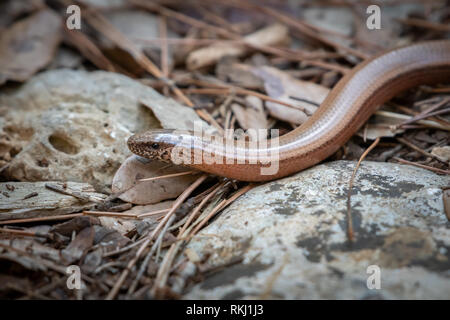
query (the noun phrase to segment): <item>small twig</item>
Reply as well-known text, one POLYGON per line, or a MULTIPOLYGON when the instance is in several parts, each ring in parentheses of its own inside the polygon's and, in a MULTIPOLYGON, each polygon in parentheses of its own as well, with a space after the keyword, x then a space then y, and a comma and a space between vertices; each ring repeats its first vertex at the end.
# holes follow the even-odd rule
POLYGON ((202 200, 198 206, 192 211, 187 220, 184 224, 182 228, 179 232, 177 238, 178 241, 172 244, 168 251, 166 253, 158 271, 152 290, 154 295, 158 289, 163 287, 166 283, 170 272, 170 266, 175 256, 182 244, 182 240, 186 240, 183 238, 188 234, 190 229, 194 227, 191 223, 193 219, 197 216, 199 212, 204 206, 225 184, 225 182, 222 182, 202 200))
POLYGON ((78 199, 86 202, 103 203, 103 200, 81 192, 69 189, 59 185, 46 183, 45 186, 46 188, 59 193, 72 196, 78 199))
POLYGON ((357 164, 352 174, 349 184, 347 200, 347 233, 349 241, 352 242, 354 241, 354 235, 352 218, 351 211, 351 192, 353 185, 354 179, 356 175, 358 169, 361 163, 371 150, 379 143, 380 139, 380 137, 378 137, 361 156, 357 163, 357 164))
POLYGON ((138 215, 134 214, 130 214, 117 212, 113 212, 97 211, 83 211, 83 215, 94 216, 105 216, 109 217, 126 218, 133 218, 137 219, 138 217, 138 215))
MULTIPOLYGON (((17 253, 18 254, 28 257, 36 262, 36 263, 62 274, 67 277, 66 269, 65 267, 57 265, 51 261, 48 260, 44 258, 38 257, 33 254, 16 248, 11 246, 0 243, 0 248, 3 248, 17 253)), ((83 273, 81 273, 81 275, 82 279, 90 283, 96 283, 96 280, 88 276, 83 273)))
MULTIPOLYGON (((169 61, 168 54, 167 33, 167 24, 166 17, 160 15, 159 20, 159 30, 162 41, 160 45, 161 53, 161 69, 163 76, 164 77, 168 79, 169 77, 169 61)), ((168 91, 169 87, 165 86, 164 89, 164 94, 168 96, 168 91)))
POLYGON ((29 223, 47 221, 53 221, 71 219, 77 217, 83 216, 83 214, 81 213, 76 213, 78 214, 57 215, 53 216, 41 217, 32 218, 16 219, 0 221, 0 225, 13 224, 25 223, 29 223))
POLYGON ((38 237, 48 238, 48 236, 49 235, 36 232, 32 232, 28 231, 11 229, 7 228, 0 228, 0 232, 12 234, 21 236, 38 237))
POLYGON ((164 209, 151 212, 143 213, 136 216, 139 218, 143 218, 156 215, 162 214, 167 212, 171 209, 169 207, 168 209, 164 209))
POLYGON ((437 103, 431 107, 410 118, 395 126, 397 128, 407 124, 410 124, 414 122, 420 122, 418 121, 437 114, 430 114, 434 111, 450 102, 450 98, 445 98, 447 99, 444 99, 438 103, 437 103))
POLYGON ((141 256, 144 251, 156 235, 163 227, 176 210, 195 189, 209 176, 204 174, 200 177, 178 197, 171 209, 167 214, 163 220, 157 226, 152 233, 142 244, 138 250, 135 255, 129 262, 110 292, 109 293, 106 298, 107 300, 111 300, 115 298, 127 276, 141 256))
POLYGON ((448 161, 447 161, 441 157, 425 151, 420 148, 407 140, 403 138, 399 137, 398 136, 397 141, 398 141, 412 149, 420 153, 425 156, 429 157, 434 158, 448 165, 448 161))
POLYGON ((236 87, 230 88, 232 87, 218 87, 214 88, 193 88, 182 90, 185 92, 191 94, 200 94, 215 95, 230 94, 234 88, 236 94, 250 95, 255 96, 263 100, 272 102, 286 106, 295 109, 302 111, 307 113, 307 110, 302 107, 293 105, 289 103, 282 101, 278 99, 272 98, 266 95, 253 91, 236 87))
POLYGON ((416 166, 422 168, 438 173, 443 174, 450 175, 450 170, 446 170, 440 169, 425 165, 413 162, 403 159, 397 157, 393 157, 393 159, 394 159, 401 163, 416 166))
POLYGON ((175 177, 180 176, 195 174, 199 174, 198 173, 197 171, 187 171, 183 172, 171 174, 160 176, 153 177, 149 178, 140 179, 137 181, 141 182, 145 182, 157 180, 162 179, 175 177))
MULTIPOLYGON (((405 120, 405 122, 410 120, 414 118, 412 117, 407 115, 381 110, 377 110, 374 115, 377 115, 387 117, 395 119, 400 119, 405 120)), ((431 120, 417 120, 417 124, 423 125, 424 126, 443 130, 450 131, 450 127, 442 125, 441 124, 431 120)), ((396 125, 392 125, 390 129, 394 132, 399 129, 405 129, 407 125, 403 124, 400 124, 396 125)))
POLYGON ((203 199, 200 203, 192 212, 180 231, 177 238, 181 239, 183 235, 186 230, 190 225, 193 219, 197 216, 199 212, 210 199, 225 185, 225 182, 222 182, 210 193, 203 199))
POLYGON ((290 26, 290 27, 294 28, 302 34, 309 38, 317 40, 327 45, 335 48, 340 49, 355 56, 360 58, 365 59, 369 57, 368 55, 360 51, 346 46, 338 42, 330 40, 327 38, 321 35, 317 27, 312 28, 308 23, 299 20, 276 10, 267 6, 259 5, 260 4, 243 3, 240 1, 232 0, 226 1, 226 5, 237 6, 244 9, 256 10, 273 17, 277 19, 283 23, 290 26))
POLYGON ((172 215, 165 225, 163 229, 158 236, 157 240, 154 243, 148 254, 146 256, 140 267, 136 277, 130 286, 128 290, 127 295, 129 296, 133 294, 139 282, 139 281, 144 273, 151 258, 154 254, 156 250, 162 242, 164 237, 164 235, 167 231, 168 227, 172 224, 176 217, 175 215, 172 215))
POLYGON ((260 296, 259 299, 263 300, 267 300, 270 296, 271 292, 273 291, 273 287, 276 281, 287 264, 289 260, 289 256, 287 252, 283 257, 283 261, 280 266, 269 278, 266 284, 266 288, 265 289, 260 296))

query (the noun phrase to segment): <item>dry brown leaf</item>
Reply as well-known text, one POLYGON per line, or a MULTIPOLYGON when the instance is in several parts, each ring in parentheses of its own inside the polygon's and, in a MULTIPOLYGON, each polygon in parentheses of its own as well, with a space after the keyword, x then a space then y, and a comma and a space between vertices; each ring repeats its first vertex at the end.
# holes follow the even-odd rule
POLYGON ((266 115, 264 111, 263 102, 258 97, 250 96, 246 97, 247 106, 244 107, 239 104, 235 103, 231 104, 231 108, 236 117, 237 120, 241 127, 246 130, 249 129, 268 129, 268 124, 266 115))
POLYGON ((450 146, 445 146, 441 147, 434 147, 430 153, 441 158, 448 162, 449 160, 450 162, 450 146))
MULTIPOLYGON (((192 70, 211 65, 216 63, 223 57, 228 56, 239 57, 248 53, 250 48, 247 45, 238 43, 234 44, 226 43, 218 43, 194 51, 189 54, 186 60, 186 64, 188 69, 192 70)), ((273 24, 244 37, 244 41, 255 46, 273 46, 287 41, 289 37, 288 33, 288 29, 286 26, 279 24, 273 24)))
POLYGON ((224 82, 228 82, 238 86, 243 87, 249 89, 258 90, 263 89, 263 81, 258 77, 250 70, 249 66, 243 64, 237 63, 232 59, 224 58, 219 61, 216 67, 215 71, 217 78, 224 82))
POLYGON ((45 9, 17 22, 0 36, 0 85, 8 80, 20 81, 24 81, 31 77, 36 72, 51 62, 59 45, 61 38, 61 20, 59 16, 50 9, 45 9))
POLYGON ((321 104, 328 94, 330 90, 327 88, 311 82, 299 80, 282 71, 272 67, 265 66, 261 67, 252 67, 253 72, 264 81, 265 90, 270 97, 286 102, 294 106, 300 107, 296 109, 272 102, 266 102, 266 106, 271 116, 275 118, 295 124, 302 124, 316 111, 317 105, 321 104), (312 103, 297 100, 303 99, 312 103), (306 113, 301 110, 300 109, 306 110, 306 113), (290 98, 295 97, 296 99, 290 98))
POLYGON ((398 129, 394 131, 391 128, 391 127, 404 121, 404 118, 400 117, 396 114, 391 112, 382 111, 378 111, 371 117, 369 122, 357 132, 357 135, 363 138, 370 140, 374 140, 379 137, 393 137, 398 134, 404 132, 404 130, 398 129))
POLYGON ((113 179, 112 190, 115 193, 125 192, 118 197, 124 201, 136 204, 148 204, 160 202, 160 201, 174 198, 181 194, 197 177, 196 175, 187 175, 176 177, 166 178, 150 181, 137 183, 137 180, 154 177, 183 172, 190 171, 182 167, 171 165, 157 161, 152 161, 142 158, 133 155, 127 159, 117 171, 113 179))
POLYGON ((86 216, 82 216, 80 217, 76 217, 67 221, 57 224, 52 227, 49 232, 52 233, 57 233, 64 236, 70 237, 73 231, 74 232, 78 233, 82 230, 91 226, 96 223, 98 223, 97 218, 86 216))

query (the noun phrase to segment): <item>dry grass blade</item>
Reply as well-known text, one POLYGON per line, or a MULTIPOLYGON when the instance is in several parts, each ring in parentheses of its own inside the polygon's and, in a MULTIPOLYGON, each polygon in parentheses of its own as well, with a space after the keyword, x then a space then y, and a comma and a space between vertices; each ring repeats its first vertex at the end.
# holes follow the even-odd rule
POLYGON ((351 192, 356 174, 359 167, 361 163, 371 150, 376 147, 380 140, 380 137, 378 137, 361 156, 352 174, 349 184, 347 199, 347 235, 350 242, 354 242, 354 238, 353 225, 351 211, 351 192))

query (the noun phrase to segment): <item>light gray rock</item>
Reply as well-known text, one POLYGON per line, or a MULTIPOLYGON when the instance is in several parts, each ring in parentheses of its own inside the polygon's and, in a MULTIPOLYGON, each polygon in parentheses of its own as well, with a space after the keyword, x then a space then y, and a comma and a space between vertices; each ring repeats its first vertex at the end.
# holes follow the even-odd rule
POLYGON ((194 121, 200 120, 193 110, 161 95, 152 89, 123 75, 101 71, 95 72, 76 71, 64 69, 42 73, 17 89, 0 91, 0 167, 8 163, 6 172, 10 178, 22 181, 46 181, 51 180, 88 182, 99 190, 108 190, 115 172, 120 165, 131 153, 125 144, 129 136, 136 132, 154 128, 192 129, 194 121))
POLYGON ((346 236, 346 200, 349 181, 355 162, 337 161, 319 165, 290 177, 264 184, 251 190, 232 204, 214 222, 193 238, 189 246, 202 257, 210 256, 207 261, 213 266, 223 265, 242 257, 242 262, 226 267, 221 271, 211 275, 188 291, 184 298, 195 299, 234 299, 245 298, 302 299, 450 299, 450 226, 443 209, 442 188, 449 185, 450 177, 437 175, 429 171, 415 167, 388 163, 363 162, 356 178, 352 195, 352 212, 356 241, 352 244, 348 243, 346 236), (367 267, 371 265, 377 265, 380 269, 381 290, 367 288, 368 276, 367 267))
POLYGON ((22 219, 39 217, 45 215, 49 216, 69 213, 92 209, 96 203, 102 202, 107 196, 96 192, 92 186, 86 183, 70 182, 60 182, 50 181, 48 182, 12 182, 0 183, 0 221, 12 219, 22 219), (79 195, 78 199, 70 194, 72 194, 79 195), (64 192, 64 193, 55 191, 55 188, 64 192))

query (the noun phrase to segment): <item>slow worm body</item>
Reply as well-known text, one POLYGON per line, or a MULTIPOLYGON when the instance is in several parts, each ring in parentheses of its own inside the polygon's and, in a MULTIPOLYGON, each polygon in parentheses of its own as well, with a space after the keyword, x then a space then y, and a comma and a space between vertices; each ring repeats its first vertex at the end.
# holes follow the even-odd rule
POLYGON ((340 80, 314 114, 301 126, 276 140, 267 140, 267 145, 259 145, 255 147, 247 142, 229 141, 211 141, 189 132, 178 132, 174 130, 152 130, 132 136, 128 141, 128 147, 134 153, 146 158, 173 161, 172 155, 174 151, 192 155, 191 162, 183 164, 199 170, 234 179, 245 181, 262 181, 271 180, 286 176, 316 164, 331 155, 351 137, 368 119, 376 110, 378 106, 387 101, 400 92, 418 85, 446 82, 450 81, 450 39, 425 42, 391 50, 361 63, 340 80), (277 170, 261 170, 270 166, 277 160, 277 170), (194 158, 196 152, 203 156, 194 158), (223 160, 211 161, 210 157, 223 160), (225 147, 226 143, 232 146, 229 148, 225 147))

